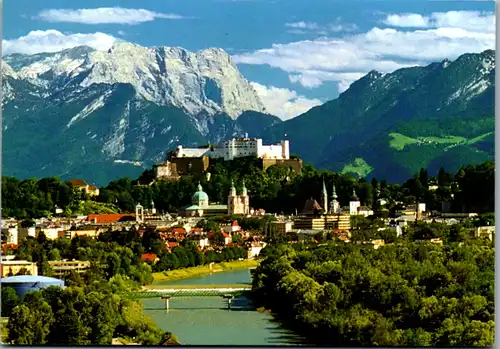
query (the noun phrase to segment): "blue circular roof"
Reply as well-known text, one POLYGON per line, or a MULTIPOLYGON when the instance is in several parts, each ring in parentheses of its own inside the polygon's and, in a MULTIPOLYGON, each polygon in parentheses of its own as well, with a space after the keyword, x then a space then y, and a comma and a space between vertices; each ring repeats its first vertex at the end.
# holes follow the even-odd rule
POLYGON ((23 275, 16 275, 18 276, 13 276, 2 278, 0 280, 1 283, 20 283, 39 282, 62 282, 64 281, 56 278, 55 278, 43 276, 23 275))

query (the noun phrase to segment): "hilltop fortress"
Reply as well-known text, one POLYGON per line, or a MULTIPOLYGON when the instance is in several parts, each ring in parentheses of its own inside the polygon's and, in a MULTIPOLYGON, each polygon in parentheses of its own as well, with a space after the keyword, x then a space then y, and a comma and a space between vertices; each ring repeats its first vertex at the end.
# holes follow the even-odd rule
POLYGON ((264 170, 273 165, 281 165, 290 167, 300 174, 302 167, 302 159, 290 159, 289 140, 282 140, 279 144, 269 145, 264 145, 262 139, 244 137, 246 138, 234 138, 217 145, 195 148, 185 148, 179 145, 175 151, 169 153, 168 160, 164 163, 155 165, 153 167, 156 178, 174 179, 184 175, 198 174, 207 171, 210 159, 221 159, 228 161, 238 158, 251 156, 262 159, 262 167, 264 170))

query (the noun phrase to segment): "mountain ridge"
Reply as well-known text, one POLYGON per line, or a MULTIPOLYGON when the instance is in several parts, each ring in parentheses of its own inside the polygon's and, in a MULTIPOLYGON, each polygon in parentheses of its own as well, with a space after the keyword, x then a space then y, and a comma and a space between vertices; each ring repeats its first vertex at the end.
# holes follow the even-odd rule
MULTIPOLYGON (((421 128, 433 123, 435 127, 426 134, 414 135, 423 137, 440 136, 465 136, 473 138, 494 130, 494 85, 495 63, 493 50, 487 50, 477 54, 464 54, 452 62, 447 60, 422 67, 411 67, 403 68, 387 74, 372 71, 354 83, 336 99, 311 109, 295 118, 265 130, 262 138, 271 143, 287 135, 291 145, 291 150, 318 167, 341 172, 344 168, 357 159, 364 158, 375 142, 377 151, 389 158, 399 157, 401 152, 389 148, 389 133, 396 132, 402 128, 408 131, 405 126, 412 123, 421 128), (460 129, 455 128, 455 135, 443 132, 451 124, 464 126, 460 129), (483 123, 481 127, 474 129, 473 125, 483 123), (307 151, 313 147, 317 150, 315 152, 307 151), (380 141, 381 136, 385 136, 385 142, 380 141), (448 121, 440 124, 439 119, 448 121)), ((405 166, 402 159, 383 161, 371 153, 368 164, 374 168, 372 175, 395 181, 403 180, 418 171, 417 164, 405 166), (383 170, 383 166, 392 170, 383 170)), ((445 148, 433 151, 437 159, 445 148)), ((494 149, 490 148, 486 153, 491 157, 494 149)), ((457 161, 451 170, 464 163, 457 161)), ((482 152, 478 159, 484 158, 482 152)))
POLYGON ((266 143, 289 139, 292 152, 320 168, 377 177, 395 181, 407 178, 423 167, 437 168, 441 163, 451 166, 451 172, 466 161, 479 161, 492 156, 494 148, 494 84, 495 62, 493 50, 463 55, 452 61, 446 59, 421 67, 407 67, 385 74, 373 70, 355 82, 338 97, 284 122, 275 116, 267 114, 256 92, 248 81, 240 74, 230 56, 221 49, 212 48, 192 53, 184 49, 163 47, 147 48, 128 43, 121 43, 104 52, 83 46, 58 52, 33 55, 10 54, 2 59, 4 173, 20 177, 60 175, 67 178, 78 176, 103 184, 119 176, 136 177, 155 162, 163 161, 167 152, 177 145, 193 146, 218 143, 226 139, 246 135, 263 138, 266 143), (223 91, 234 89, 238 92, 228 94, 223 91), (177 98, 174 104, 167 98, 177 98), (120 64, 127 59, 133 63, 120 64))

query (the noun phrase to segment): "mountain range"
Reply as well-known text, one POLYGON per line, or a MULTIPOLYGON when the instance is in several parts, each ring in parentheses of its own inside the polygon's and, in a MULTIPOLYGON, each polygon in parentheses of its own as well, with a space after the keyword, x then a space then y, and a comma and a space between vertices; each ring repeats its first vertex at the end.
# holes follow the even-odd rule
POLYGON ((123 176, 136 177, 154 163, 163 161, 168 151, 178 145, 191 146, 217 142, 236 136, 262 137, 266 143, 289 138, 292 152, 320 168, 397 181, 404 180, 423 167, 434 170, 442 166, 449 170, 456 170, 460 165, 482 161, 493 156, 494 142, 494 51, 463 55, 451 63, 447 60, 424 67, 405 68, 386 75, 373 71, 354 83, 337 98, 285 122, 268 113, 254 88, 241 74, 229 55, 224 50, 212 48, 194 53, 181 48, 163 47, 147 48, 123 41, 105 52, 82 46, 58 52, 32 55, 14 54, 2 57, 3 174, 22 178, 31 177, 59 176, 63 178, 82 178, 99 185, 123 176))

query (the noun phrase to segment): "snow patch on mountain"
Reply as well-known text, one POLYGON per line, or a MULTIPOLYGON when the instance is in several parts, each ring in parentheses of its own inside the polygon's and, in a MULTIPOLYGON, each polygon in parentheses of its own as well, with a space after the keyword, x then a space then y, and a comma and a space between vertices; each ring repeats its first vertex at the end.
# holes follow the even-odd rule
POLYGON ((99 97, 89 104, 81 111, 78 114, 71 118, 67 125, 67 128, 71 127, 73 124, 81 120, 82 120, 92 113, 105 105, 106 98, 110 96, 108 95, 111 95, 112 91, 106 91, 103 95, 99 96, 99 97))
POLYGON ((107 141, 103 144, 102 152, 108 155, 109 157, 114 158, 124 153, 125 149, 125 137, 130 121, 130 103, 127 103, 127 105, 118 124, 107 141))
POLYGON ((76 78, 81 76, 80 86, 87 87, 96 84, 128 83, 134 86, 138 96, 161 106, 172 105, 182 109, 192 116, 204 112, 210 115, 225 113, 235 119, 244 111, 250 110, 262 112, 266 109, 251 85, 241 74, 229 55, 222 49, 212 48, 194 53, 178 47, 156 47, 148 48, 127 42, 122 42, 113 46, 107 51, 98 51, 85 47, 79 47, 51 54, 29 56, 25 55, 7 56, 6 60, 19 60, 17 74, 37 85, 55 90, 60 77, 76 78))

